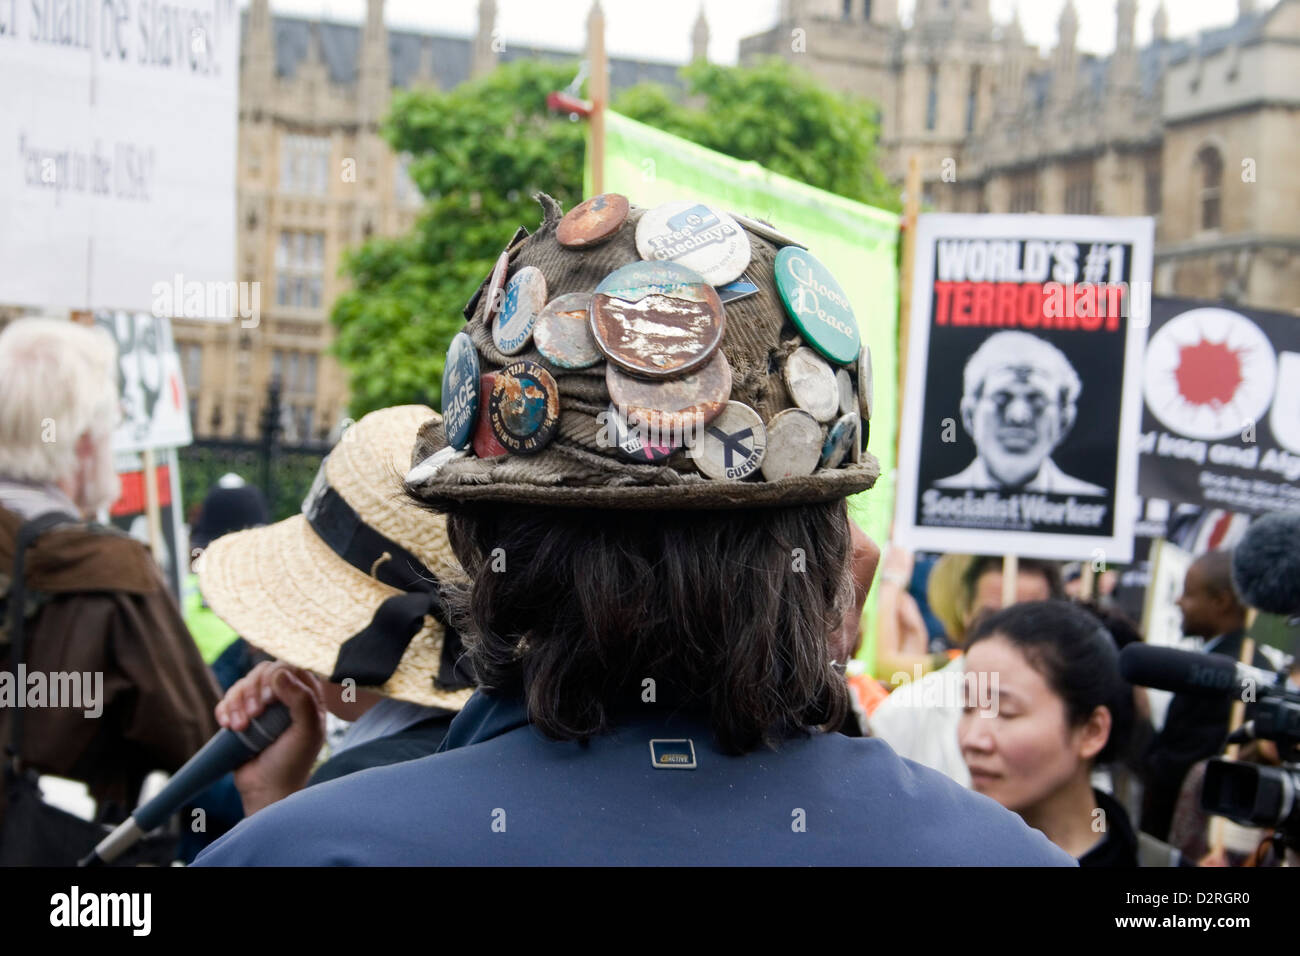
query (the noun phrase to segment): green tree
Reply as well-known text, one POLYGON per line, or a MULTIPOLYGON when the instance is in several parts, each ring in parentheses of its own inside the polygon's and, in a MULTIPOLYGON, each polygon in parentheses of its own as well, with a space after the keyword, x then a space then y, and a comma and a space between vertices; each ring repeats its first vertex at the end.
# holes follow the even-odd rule
MULTIPOLYGON (((419 90, 396 92, 381 132, 394 150, 411 155, 410 174, 427 202, 412 232, 399 238, 374 238, 345 254, 342 269, 351 285, 335 302, 331 318, 338 331, 333 350, 349 373, 354 417, 388 405, 417 401, 438 407, 446 347, 463 324, 463 308, 519 225, 535 226, 541 215, 532 195, 544 190, 568 209, 581 200, 585 141, 584 125, 547 110, 546 95, 569 84, 577 65, 525 60, 503 65, 490 74, 446 92, 419 90)), ((854 199, 897 209, 897 197, 875 164, 877 130, 874 108, 865 101, 837 95, 781 60, 744 68, 696 64, 683 69, 684 91, 646 84, 625 91, 613 105, 619 112, 737 158, 756 161, 773 170, 854 199)))

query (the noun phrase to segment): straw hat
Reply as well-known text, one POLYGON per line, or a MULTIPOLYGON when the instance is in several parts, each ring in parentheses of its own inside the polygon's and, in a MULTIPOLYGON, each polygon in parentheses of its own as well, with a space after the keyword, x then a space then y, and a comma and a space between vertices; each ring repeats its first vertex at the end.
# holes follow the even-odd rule
POLYGON ((410 466, 412 448, 419 426, 437 416, 427 406, 407 405, 372 412, 349 428, 325 460, 300 514, 268 526, 219 537, 198 560, 201 591, 211 608, 249 643, 275 657, 334 681, 355 673, 357 682, 386 696, 428 706, 460 710, 472 691, 455 678, 443 652, 445 631, 439 606, 420 606, 432 593, 430 579, 461 572, 449 545, 444 519, 420 508, 402 493, 401 476, 410 466), (403 615, 415 633, 402 651, 405 634, 394 634, 393 621, 403 615), (400 660, 386 679, 374 676, 377 665, 382 676, 385 653, 400 660))

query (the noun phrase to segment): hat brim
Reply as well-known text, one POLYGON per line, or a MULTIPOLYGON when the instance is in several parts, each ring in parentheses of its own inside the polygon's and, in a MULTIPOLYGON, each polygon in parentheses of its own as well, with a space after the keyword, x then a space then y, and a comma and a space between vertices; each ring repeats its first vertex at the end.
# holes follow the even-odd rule
MULTIPOLYGON (((368 625, 380 604, 401 592, 364 574, 342 560, 314 532, 304 516, 296 515, 275 524, 220 537, 203 553, 198 562, 200 589, 210 608, 250 644, 270 655, 327 679, 333 672, 341 645, 368 625)), ((411 641, 394 673, 383 686, 367 688, 384 696, 426 706, 461 710, 473 690, 443 692, 432 684, 440 666, 444 628, 431 617, 426 617, 424 626, 411 641)))

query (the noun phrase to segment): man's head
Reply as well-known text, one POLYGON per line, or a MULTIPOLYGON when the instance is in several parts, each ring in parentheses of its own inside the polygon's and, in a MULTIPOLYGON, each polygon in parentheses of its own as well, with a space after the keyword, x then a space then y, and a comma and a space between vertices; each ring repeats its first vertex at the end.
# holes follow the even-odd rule
POLYGON ((1016 487, 1034 479, 1045 460, 1065 437, 1075 421, 1077 398, 1081 389, 1080 379, 1066 357, 1050 343, 1024 332, 1009 331, 991 334, 969 359, 964 370, 964 392, 961 404, 962 420, 990 474, 1003 485, 1016 487))
MULTIPOLYGON (((964 596, 964 624, 968 632, 984 618, 1003 608, 1003 558, 982 555, 973 559, 963 578, 964 596)), ((1064 596, 1059 566, 1053 562, 1023 558, 1018 561, 1015 603, 1058 599, 1064 596)))
POLYGON ((118 420, 114 341, 105 332, 62 320, 28 318, 13 322, 0 333, 0 475, 12 479, 57 485, 87 515, 112 503, 118 495, 119 483, 113 466, 111 437, 118 420))
POLYGON ((1214 551, 1201 556, 1190 567, 1185 577, 1183 591, 1177 601, 1183 618, 1184 635, 1211 638, 1240 629, 1244 626, 1245 610, 1233 587, 1231 576, 1231 553, 1227 551, 1214 551))
POLYGON ((448 614, 461 632, 480 685, 490 692, 522 694, 532 723, 552 738, 581 740, 609 730, 614 712, 668 705, 706 709, 721 747, 740 754, 817 725, 840 726, 848 705, 846 682, 832 664, 830 642, 853 598, 849 574, 850 534, 845 502, 841 501, 767 509, 700 511, 600 511, 485 502, 461 505, 448 518, 449 539, 469 581, 444 583, 448 614))

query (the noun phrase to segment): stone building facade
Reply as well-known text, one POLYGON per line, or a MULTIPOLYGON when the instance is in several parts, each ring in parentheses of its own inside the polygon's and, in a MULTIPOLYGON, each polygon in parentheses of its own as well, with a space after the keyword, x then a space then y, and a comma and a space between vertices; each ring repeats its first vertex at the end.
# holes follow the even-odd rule
POLYGON ((1236 21, 1189 39, 1170 39, 1163 3, 1154 14, 1150 44, 1135 45, 1137 0, 1113 0, 1117 19, 1114 52, 1104 57, 1081 53, 1076 46, 1080 15, 1112 0, 1066 0, 1059 19, 1057 44, 1046 56, 1026 42, 1018 22, 996 23, 985 0, 916 0, 910 27, 900 24, 897 0, 782 0, 774 28, 741 41, 741 61, 774 54, 798 63, 833 87, 871 98, 880 108, 882 165, 894 181, 902 181, 909 154, 917 154, 923 174, 923 206, 937 211, 1152 215, 1157 223, 1155 293, 1222 299, 1300 314, 1300 89, 1300 0, 1239 1, 1236 21))
MULTIPOLYGON (((478 35, 466 38, 390 30, 384 25, 384 0, 370 0, 363 25, 271 15, 268 0, 252 0, 243 17, 237 160, 237 280, 261 283, 261 318, 258 326, 173 319, 196 435, 251 438, 256 434, 271 377, 281 380, 284 434, 289 441, 320 439, 334 433, 346 412, 348 396, 345 372, 326 351, 334 335, 328 312, 345 281, 337 274, 343 252, 370 237, 400 235, 412 227, 422 199, 405 173, 405 162, 379 137, 378 126, 394 88, 424 86, 448 89, 503 62, 528 56, 578 60, 578 54, 499 42, 495 0, 480 0, 478 35)), ((610 58, 611 85, 615 90, 646 80, 675 84, 676 66, 610 58)), ((692 38, 683 37, 682 58, 707 40, 707 28, 699 24, 692 38)))

